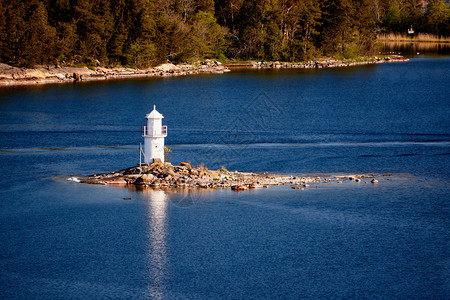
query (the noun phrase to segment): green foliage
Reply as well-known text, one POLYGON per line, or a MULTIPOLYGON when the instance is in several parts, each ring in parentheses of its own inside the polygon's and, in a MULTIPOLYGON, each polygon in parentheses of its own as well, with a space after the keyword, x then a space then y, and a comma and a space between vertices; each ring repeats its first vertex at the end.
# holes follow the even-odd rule
POLYGON ((450 8, 447 0, 430 0, 425 2, 418 0, 213 0, 31 0, 1 0, 0 5, 0 62, 27 67, 39 64, 95 65, 99 63, 106 66, 122 65, 144 68, 168 61, 174 62, 193 61, 207 58, 249 60, 292 61, 309 60, 322 55, 350 58, 374 53, 376 43, 376 34, 382 32, 393 32, 404 33, 412 26, 418 32, 450 36, 450 8))
POLYGON ((405 16, 404 12, 402 12, 400 7, 397 5, 395 5, 390 6, 386 13, 386 14, 383 19, 383 23, 385 27, 390 28, 392 31, 397 32, 404 31, 404 28, 405 29, 403 24, 406 16, 405 16))
POLYGON ((193 49, 197 57, 202 58, 202 57, 217 58, 221 56, 226 51, 226 47, 223 28, 216 23, 216 19, 212 13, 203 12, 199 12, 195 17, 194 22, 192 27, 192 31, 195 44, 193 49))
POLYGON ((427 1, 415 0, 404 1, 396 0, 397 1, 377 0, 382 2, 381 11, 382 12, 380 26, 384 32, 405 33, 408 28, 413 27, 416 32, 436 34, 437 35, 450 36, 450 11, 449 2, 445 0, 431 0, 427 1))
POLYGON ((430 0, 429 2, 427 11, 425 15, 425 20, 426 24, 430 29, 432 34, 440 35, 443 33, 450 33, 450 8, 448 4, 446 4, 441 0, 430 0))

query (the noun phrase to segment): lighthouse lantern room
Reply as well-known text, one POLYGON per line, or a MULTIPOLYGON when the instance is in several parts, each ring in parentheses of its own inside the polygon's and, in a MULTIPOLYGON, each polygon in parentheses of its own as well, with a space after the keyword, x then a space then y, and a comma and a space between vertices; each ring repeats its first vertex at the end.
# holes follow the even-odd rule
POLYGON ((163 115, 157 111, 154 104, 153 110, 150 113, 146 115, 147 122, 147 126, 142 126, 142 135, 144 138, 144 163, 150 164, 159 160, 164 163, 164 158, 165 154, 164 147, 164 139, 167 135, 167 126, 162 124, 163 115))

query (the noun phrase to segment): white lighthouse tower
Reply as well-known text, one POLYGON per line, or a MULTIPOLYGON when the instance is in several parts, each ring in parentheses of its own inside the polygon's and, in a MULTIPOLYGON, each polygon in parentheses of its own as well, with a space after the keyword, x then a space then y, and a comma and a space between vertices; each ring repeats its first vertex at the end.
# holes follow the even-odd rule
POLYGON ((142 126, 142 135, 144 138, 144 163, 150 164, 154 162, 159 160, 164 163, 164 139, 167 135, 167 126, 163 126, 162 123, 163 115, 157 111, 154 104, 153 110, 150 113, 146 115, 147 122, 147 126, 142 126))

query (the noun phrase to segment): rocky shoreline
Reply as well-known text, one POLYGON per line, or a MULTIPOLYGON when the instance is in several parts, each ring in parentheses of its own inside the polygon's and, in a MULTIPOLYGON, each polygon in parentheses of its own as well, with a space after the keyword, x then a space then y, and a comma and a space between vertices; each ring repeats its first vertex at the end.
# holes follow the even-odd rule
POLYGON ((194 64, 182 64, 176 65, 168 63, 154 68, 144 69, 122 68, 107 68, 99 66, 94 68, 78 67, 42 66, 33 69, 19 68, 0 63, 0 87, 5 86, 48 84, 119 79, 158 77, 183 76, 197 74, 222 74, 230 71, 231 68, 251 68, 264 69, 301 68, 305 69, 318 68, 329 68, 354 66, 408 61, 408 59, 398 55, 380 58, 376 57, 370 58, 362 58, 359 60, 345 60, 325 59, 314 61, 294 63, 284 62, 232 62, 224 64, 217 61, 208 60, 194 64))
POLYGON ((397 62, 405 62, 410 60, 400 55, 393 55, 389 56, 380 58, 376 57, 366 58, 361 58, 358 60, 338 60, 331 58, 324 59, 315 61, 301 62, 281 62, 277 61, 273 62, 240 62, 230 63, 226 65, 229 68, 245 68, 270 69, 295 68, 305 69, 324 68, 328 68, 347 67, 365 65, 388 63, 397 62))
POLYGON ((30 85, 43 84, 66 83, 72 82, 91 81, 118 79, 181 76, 205 73, 218 74, 230 71, 219 62, 208 60, 197 65, 185 64, 175 65, 170 63, 164 64, 154 68, 144 69, 122 68, 123 67, 113 68, 106 68, 99 66, 92 68, 85 67, 79 68, 75 67, 43 66, 32 69, 18 68, 4 64, 0 64, 0 86, 30 85))
MULTIPOLYGON (((178 166, 174 166, 169 163, 158 163, 133 167, 118 171, 105 174, 95 174, 85 177, 72 177, 67 180, 90 184, 115 185, 130 185, 147 187, 152 188, 208 188, 212 189, 223 188, 230 188, 235 191, 242 191, 250 189, 265 188, 276 185, 289 185, 294 189, 305 189, 316 183, 342 183, 345 181, 353 181, 357 183, 370 183, 375 184, 380 183, 373 174, 345 175, 297 176, 262 173, 257 173, 230 171, 223 167, 217 170, 210 170, 204 166, 193 167, 188 163, 182 163, 178 166)), ((392 176, 389 174, 380 176, 392 176)))

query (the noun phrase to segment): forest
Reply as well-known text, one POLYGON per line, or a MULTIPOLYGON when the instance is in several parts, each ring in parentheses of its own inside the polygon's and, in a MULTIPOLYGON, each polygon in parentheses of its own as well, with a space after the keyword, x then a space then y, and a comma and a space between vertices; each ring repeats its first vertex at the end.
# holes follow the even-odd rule
POLYGON ((377 53, 377 33, 404 33, 412 26, 416 32, 429 33, 441 36, 450 36, 450 8, 447 0, 226 0, 0 0, 0 62, 22 67, 45 65, 130 66, 140 68, 145 68, 169 61, 174 63, 187 62, 208 58, 220 60, 260 60, 303 61, 322 56, 331 56, 339 58, 349 58, 377 53))

